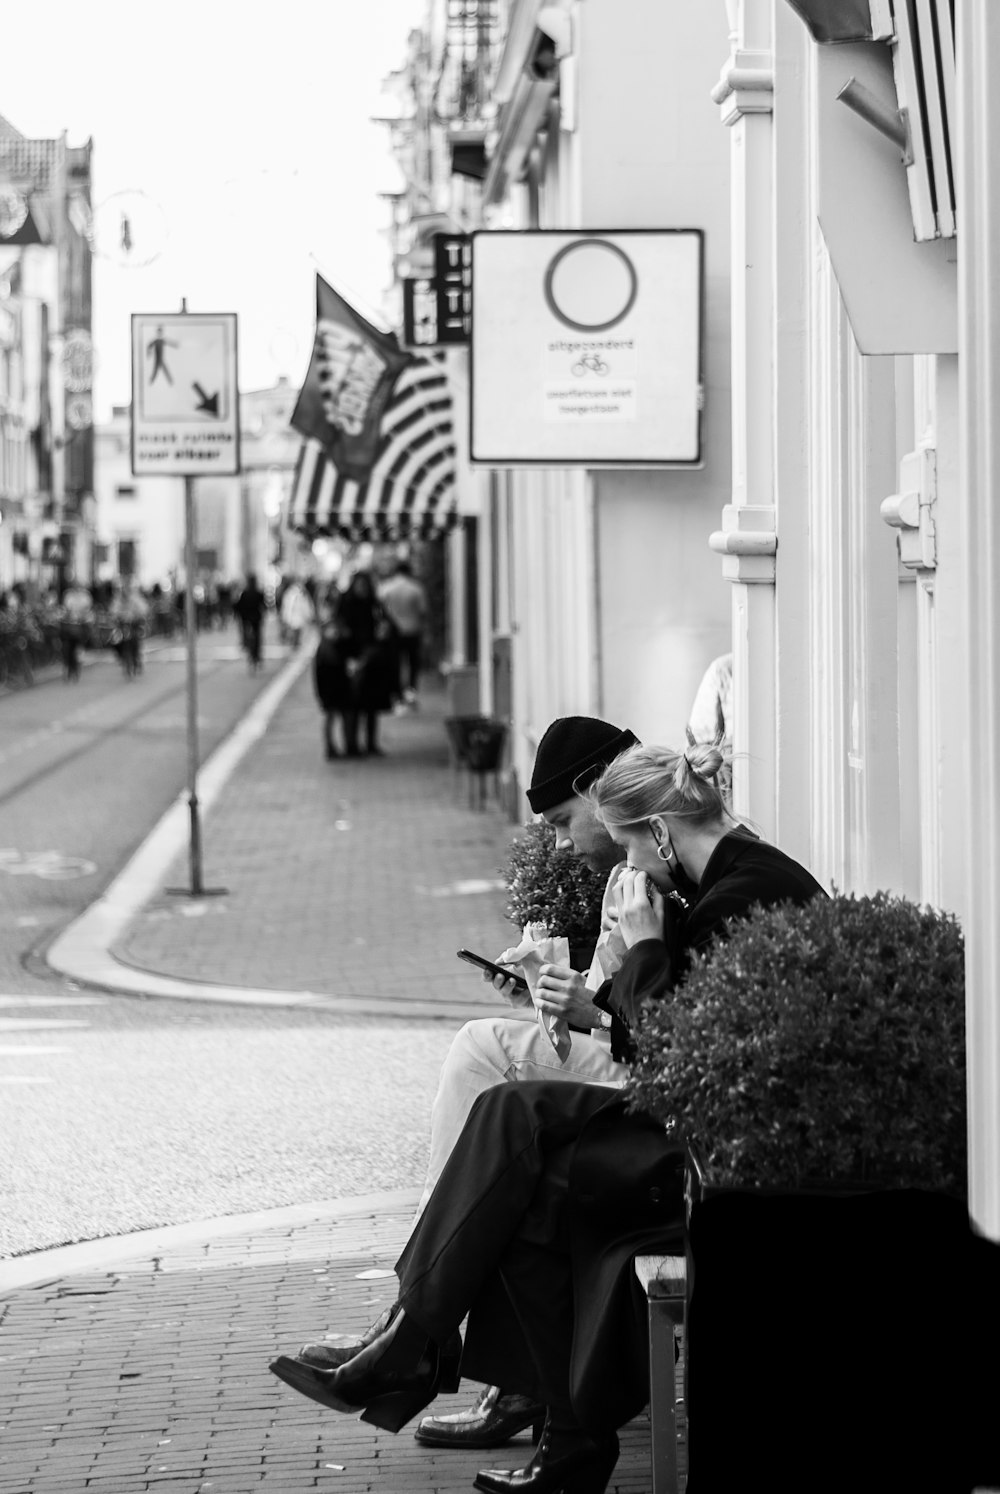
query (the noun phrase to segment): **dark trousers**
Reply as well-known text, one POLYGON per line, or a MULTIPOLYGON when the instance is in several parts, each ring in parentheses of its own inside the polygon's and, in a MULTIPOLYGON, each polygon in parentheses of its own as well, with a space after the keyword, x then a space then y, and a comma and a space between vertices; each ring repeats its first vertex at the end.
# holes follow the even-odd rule
POLYGON ((410 689, 416 692, 422 665, 422 640, 420 634, 408 635, 398 634, 395 641, 400 689, 410 689))
POLYGON ((529 1082, 499 1086, 478 1097, 460 1138, 397 1264, 402 1306, 415 1323, 434 1340, 442 1343, 469 1316, 461 1372, 474 1379, 531 1394, 559 1409, 569 1407, 569 1367, 574 1318, 566 1207, 573 1150, 585 1123, 614 1095, 601 1085, 529 1082))

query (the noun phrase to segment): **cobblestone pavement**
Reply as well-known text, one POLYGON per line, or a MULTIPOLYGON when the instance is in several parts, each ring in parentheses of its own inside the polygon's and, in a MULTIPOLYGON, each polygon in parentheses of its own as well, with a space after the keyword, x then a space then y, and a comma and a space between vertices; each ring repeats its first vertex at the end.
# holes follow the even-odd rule
MULTIPOLYGON (((190 1240, 107 1267, 59 1277, 0 1299, 0 1494, 246 1494, 264 1487, 286 1494, 317 1490, 348 1494, 367 1490, 467 1494, 480 1466, 523 1466, 532 1453, 529 1433, 503 1449, 479 1453, 421 1449, 406 1427, 397 1437, 327 1410, 299 1396, 268 1373, 268 1360, 328 1331, 361 1331, 394 1296, 392 1267, 409 1226, 415 1194, 395 1195, 297 1226, 268 1227, 265 1219, 236 1236, 190 1240)), ((644 1415, 622 1432, 622 1454, 609 1489, 637 1494, 649 1489, 649 1427, 644 1415)), ((476 1388, 466 1383, 460 1394, 434 1403, 442 1412, 468 1404, 476 1388)))

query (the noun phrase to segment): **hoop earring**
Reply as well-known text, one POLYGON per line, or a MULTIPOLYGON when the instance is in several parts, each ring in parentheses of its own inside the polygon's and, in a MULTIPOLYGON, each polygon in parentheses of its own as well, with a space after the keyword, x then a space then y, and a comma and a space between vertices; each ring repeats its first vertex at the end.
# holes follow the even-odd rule
POLYGON ((669 863, 672 857, 672 848, 663 844, 658 844, 656 853, 658 857, 662 862, 669 863))

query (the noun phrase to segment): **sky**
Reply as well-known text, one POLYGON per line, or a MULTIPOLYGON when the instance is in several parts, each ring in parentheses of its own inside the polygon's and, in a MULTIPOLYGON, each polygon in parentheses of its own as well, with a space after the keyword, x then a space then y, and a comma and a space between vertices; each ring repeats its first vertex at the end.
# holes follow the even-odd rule
POLYGON ((5 7, 0 58, 0 113, 27 137, 55 137, 66 131, 70 146, 93 140, 95 406, 98 421, 130 398, 130 317, 133 312, 189 311, 238 313, 241 390, 269 387, 282 375, 301 385, 312 344, 317 270, 363 310, 379 312, 391 277, 388 237, 389 205, 376 194, 401 185, 385 127, 369 120, 385 108, 381 82, 405 57, 407 34, 425 17, 427 0, 284 0, 266 7, 226 0, 165 0, 145 6, 131 0, 52 1, 5 7), (134 245, 125 264, 119 245, 122 207, 133 223, 134 245))

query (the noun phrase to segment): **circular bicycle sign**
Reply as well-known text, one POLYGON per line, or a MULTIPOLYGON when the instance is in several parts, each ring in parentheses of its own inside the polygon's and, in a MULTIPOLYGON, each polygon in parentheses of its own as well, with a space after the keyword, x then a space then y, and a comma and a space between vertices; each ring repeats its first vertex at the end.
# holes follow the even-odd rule
POLYGON ((576 331, 595 333, 608 330, 622 321, 632 309, 638 292, 638 278, 632 261, 622 248, 608 240, 593 238, 567 244, 554 255, 545 273, 544 294, 549 309, 565 325, 576 331))

